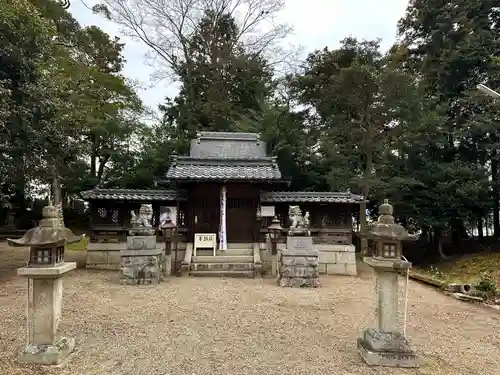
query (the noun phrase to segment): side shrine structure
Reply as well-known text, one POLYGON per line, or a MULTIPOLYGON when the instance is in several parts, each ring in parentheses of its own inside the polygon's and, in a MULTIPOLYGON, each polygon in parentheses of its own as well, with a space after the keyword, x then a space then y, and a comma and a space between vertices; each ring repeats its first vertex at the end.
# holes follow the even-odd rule
POLYGON ((356 274, 355 249, 352 242, 353 226, 352 218, 355 211, 362 213, 359 206, 366 202, 362 196, 346 192, 298 192, 286 191, 289 183, 283 179, 275 157, 267 156, 266 145, 256 133, 201 132, 191 141, 189 156, 174 156, 165 179, 176 188, 169 190, 95 189, 82 192, 82 198, 90 203, 91 216, 90 229, 90 240, 87 256, 87 268, 120 269, 120 250, 126 246, 126 236, 131 226, 130 213, 138 210, 141 204, 151 204, 154 212, 153 226, 157 229, 157 246, 164 248, 167 241, 172 253, 172 270, 183 270, 190 274, 233 274, 254 275, 258 272, 271 272, 271 238, 277 238, 277 250, 283 249, 285 237, 290 225, 289 215, 297 206, 308 215, 311 235, 316 249, 320 251, 319 268, 320 274, 356 274), (271 224, 281 232, 271 236, 268 228, 271 224), (162 227, 176 229, 162 232, 162 227))

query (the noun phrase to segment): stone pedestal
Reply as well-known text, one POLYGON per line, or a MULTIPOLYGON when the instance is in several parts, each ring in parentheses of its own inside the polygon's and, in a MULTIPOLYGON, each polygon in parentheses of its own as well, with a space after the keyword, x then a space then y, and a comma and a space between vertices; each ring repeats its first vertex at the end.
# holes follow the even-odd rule
POLYGON ((120 284, 130 285, 157 284, 164 280, 166 273, 165 265, 166 257, 163 250, 156 247, 156 237, 148 235, 146 236, 127 236, 127 248, 120 251, 121 267, 121 271, 120 284))
POLYGON ((286 250, 282 251, 280 259, 278 284, 283 287, 320 287, 319 276, 319 251, 315 250, 313 245, 312 238, 308 236, 287 236, 287 246, 286 250))
POLYGON ((367 364, 374 365, 392 367, 406 367, 408 368, 419 367, 420 362, 408 341, 398 330, 398 319, 399 315, 398 302, 398 272, 408 268, 412 265, 408 262, 400 262, 378 260, 371 258, 365 258, 364 262, 371 266, 376 272, 377 284, 377 320, 378 326, 376 329, 370 328, 364 331, 362 336, 357 342, 357 347, 360 354, 367 364))
POLYGON ((61 336, 58 330, 59 323, 61 319, 62 299, 62 292, 63 288, 62 279, 63 274, 76 268, 76 263, 72 262, 66 262, 55 266, 35 268, 26 267, 18 269, 18 275, 29 278, 29 284, 32 289, 31 297, 29 296, 28 314, 27 318, 28 322, 28 342, 20 358, 20 362, 47 365, 55 365, 59 364, 74 350, 75 344, 75 339, 61 336))

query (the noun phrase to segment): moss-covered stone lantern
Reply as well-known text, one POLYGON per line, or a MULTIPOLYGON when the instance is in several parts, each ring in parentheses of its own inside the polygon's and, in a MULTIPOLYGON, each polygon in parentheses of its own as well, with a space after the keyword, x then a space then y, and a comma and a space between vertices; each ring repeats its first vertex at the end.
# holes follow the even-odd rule
POLYGON ((364 331, 362 336, 357 343, 358 350, 364 360, 370 365, 375 365, 391 367, 418 367, 420 362, 411 348, 407 339, 399 330, 398 325, 399 310, 398 305, 398 276, 401 271, 408 271, 412 263, 402 259, 402 240, 414 240, 419 237, 410 235, 406 229, 395 222, 393 215, 393 208, 386 199, 379 209, 379 216, 378 221, 369 227, 367 233, 361 233, 361 236, 373 241, 373 253, 371 257, 364 257, 364 262, 374 269, 377 280, 377 328, 370 328, 364 331))
POLYGON ((66 244, 78 242, 82 237, 74 235, 70 229, 64 227, 58 209, 50 204, 41 211, 43 217, 38 226, 27 231, 21 239, 8 239, 9 245, 14 246, 30 247, 30 254, 27 266, 18 269, 18 274, 28 278, 28 342, 21 357, 21 362, 49 365, 57 365, 74 349, 75 343, 74 339, 60 336, 58 329, 61 316, 62 286, 62 276, 77 267, 75 262, 64 262, 64 249, 66 244), (30 285, 32 285, 32 293, 30 296, 30 285))

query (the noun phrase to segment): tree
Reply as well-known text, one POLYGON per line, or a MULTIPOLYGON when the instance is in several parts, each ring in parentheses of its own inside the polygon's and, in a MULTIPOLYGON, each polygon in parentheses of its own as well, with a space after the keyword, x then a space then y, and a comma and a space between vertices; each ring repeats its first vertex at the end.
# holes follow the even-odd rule
POLYGON ((180 66, 180 75, 182 83, 180 92, 174 100, 161 107, 164 114, 165 124, 170 124, 169 133, 177 140, 179 147, 179 152, 186 152, 189 139, 193 138, 198 130, 223 131, 229 131, 234 130, 237 121, 253 111, 258 111, 261 105, 269 96, 272 92, 272 72, 265 61, 260 57, 248 53, 235 42, 239 32, 233 19, 229 16, 216 18, 215 13, 207 11, 205 18, 200 21, 201 25, 197 28, 197 32, 186 42, 186 46, 192 59, 190 64, 186 63, 180 66))
MULTIPOLYGON (((434 99, 438 107, 447 109, 443 112, 444 120, 440 127, 441 136, 440 153, 434 156, 435 162, 456 167, 463 171, 467 169, 466 164, 471 163, 480 171, 486 163, 490 168, 495 234, 500 235, 498 164, 498 129, 491 123, 498 119, 498 112, 478 97, 475 92, 475 85, 481 81, 496 87, 500 84, 498 59, 500 35, 497 28, 500 18, 500 11, 494 1, 465 1, 449 3, 432 0, 415 0, 410 3, 404 18, 399 23, 400 41, 393 50, 395 59, 403 68, 416 72, 425 83, 427 96, 434 99)), ((450 224, 455 235, 463 229, 464 224, 455 212, 464 210, 464 205, 456 207, 450 224)), ((469 208, 475 212, 478 227, 482 227, 483 216, 484 210, 476 205, 469 208)))
MULTIPOLYGON (((211 28, 206 22, 207 13, 214 25, 222 25, 229 20, 234 24, 233 35, 227 39, 226 53, 233 53, 232 49, 241 50, 257 59, 264 59, 275 67, 291 62, 290 54, 283 52, 278 43, 292 31, 287 25, 273 25, 269 23, 284 6, 284 0, 178 0, 173 2, 168 0, 139 0, 131 2, 124 0, 103 0, 101 4, 94 7, 95 11, 114 21, 123 28, 125 34, 143 42, 149 47, 157 68, 156 77, 161 78, 181 79, 185 93, 183 106, 187 108, 185 121, 191 129, 197 126, 194 114, 197 110, 196 93, 196 50, 191 47, 195 38, 211 28)), ((205 38, 205 50, 217 49, 220 38, 205 38)))
POLYGON ((319 149, 327 170, 330 187, 339 190, 352 189, 360 191, 367 198, 374 178, 374 172, 387 143, 387 138, 403 110, 397 107, 408 106, 406 101, 408 88, 412 86, 411 78, 390 68, 381 52, 378 41, 366 41, 360 42, 353 37, 342 40, 340 49, 331 51, 327 49, 310 54, 304 67, 303 73, 295 77, 293 85, 301 103, 312 107, 319 119, 321 135, 319 149))
POLYGON ((0 113, 0 162, 2 191, 9 191, 18 196, 14 203, 22 209, 25 205, 26 175, 30 174, 37 162, 39 155, 35 146, 39 134, 31 121, 33 116, 31 104, 28 99, 40 75, 39 64, 49 58, 53 51, 53 39, 56 34, 55 28, 45 19, 39 16, 38 9, 26 0, 14 0, 2 4, 0 8, 2 15, 0 23, 2 46, 0 50, 0 90, 2 94, 0 113))
POLYGON ((111 163, 124 160, 118 153, 127 149, 125 144, 137 128, 137 118, 141 110, 141 104, 135 93, 126 83, 124 77, 119 74, 123 63, 121 55, 123 45, 117 40, 112 41, 106 34, 94 27, 82 29, 76 21, 59 5, 47 0, 19 1, 3 5, 2 11, 11 17, 3 18, 2 40, 13 41, 12 45, 4 45, 1 69, 2 90, 12 95, 4 101, 0 112, 5 123, 1 133, 2 155, 8 170, 9 182, 14 182, 23 204, 26 183, 35 180, 42 182, 53 180, 56 199, 61 200, 61 180, 68 193, 77 192, 89 184, 94 185, 96 177, 103 178, 104 170, 111 163), (89 173, 87 159, 91 155, 91 160, 100 159, 99 169, 102 173, 89 173))
POLYGON ((280 41, 290 33, 291 29, 288 25, 269 25, 269 21, 273 19, 284 6, 284 0, 178 0, 174 1, 164 0, 137 0, 132 2, 125 0, 103 0, 102 4, 94 6, 94 11, 107 17, 123 27, 123 32, 130 37, 141 40, 151 49, 153 57, 162 63, 158 72, 159 77, 167 77, 172 73, 177 74, 184 69, 181 65, 190 63, 192 56, 188 43, 195 34, 199 33, 201 28, 206 27, 202 21, 206 16, 207 11, 211 13, 213 22, 217 25, 225 19, 235 20, 238 31, 233 40, 235 49, 241 46, 249 53, 271 61, 275 64, 281 64, 286 62, 287 53, 283 54, 279 45, 280 41))

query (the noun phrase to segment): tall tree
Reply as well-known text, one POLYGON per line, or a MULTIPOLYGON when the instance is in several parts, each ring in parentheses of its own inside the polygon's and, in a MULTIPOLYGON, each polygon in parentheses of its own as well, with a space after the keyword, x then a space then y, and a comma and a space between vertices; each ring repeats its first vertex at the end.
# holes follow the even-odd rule
MULTIPOLYGON (((500 236, 500 219, 498 171, 498 129, 490 125, 498 118, 498 112, 487 105, 474 93, 476 84, 482 82, 497 88, 500 84, 500 71, 497 57, 500 51, 499 34, 500 9, 495 1, 472 1, 444 2, 433 0, 412 0, 409 5, 405 17, 399 22, 400 41, 394 49, 394 59, 407 69, 417 72, 427 87, 426 92, 441 108, 445 108, 444 121, 439 128, 444 137, 438 161, 449 165, 465 163, 472 163, 479 168, 488 162, 492 181, 492 194, 495 235, 500 236)), ((463 230, 463 224, 455 213, 451 224, 455 234, 463 230)), ((478 224, 482 227, 482 217, 478 224)))
POLYGON ((56 195, 59 200, 61 180, 68 192, 77 192, 89 182, 94 184, 88 170, 87 157, 97 155, 102 156, 100 168, 105 168, 111 160, 119 161, 123 158, 117 156, 120 149, 125 151, 125 144, 132 133, 131 120, 136 118, 141 109, 140 101, 119 73, 123 63, 121 53, 123 45, 116 40, 112 41, 106 34, 94 27, 82 29, 69 13, 58 4, 47 0, 18 1, 1 4, 2 14, 10 15, 1 19, 4 24, 0 32, 2 44, 1 88, 11 96, 3 99, 1 115, 6 124, 1 131, 2 157, 8 170, 9 181, 18 186, 19 201, 23 203, 26 183, 35 179, 44 182, 55 180, 56 195), (101 147, 96 151, 90 151, 92 143, 86 134, 99 134, 101 147))
POLYGON ((172 134, 181 146, 180 152, 184 152, 190 138, 194 136, 198 130, 225 131, 235 130, 236 121, 252 111, 258 111, 262 102, 269 97, 272 87, 272 72, 267 65, 266 61, 260 57, 247 53, 242 46, 237 43, 239 31, 235 21, 228 15, 220 17, 208 10, 196 32, 186 43, 191 58, 191 63, 186 63, 180 66, 180 74, 182 82, 181 91, 172 103, 167 103, 163 108, 166 122, 171 125, 172 134))

